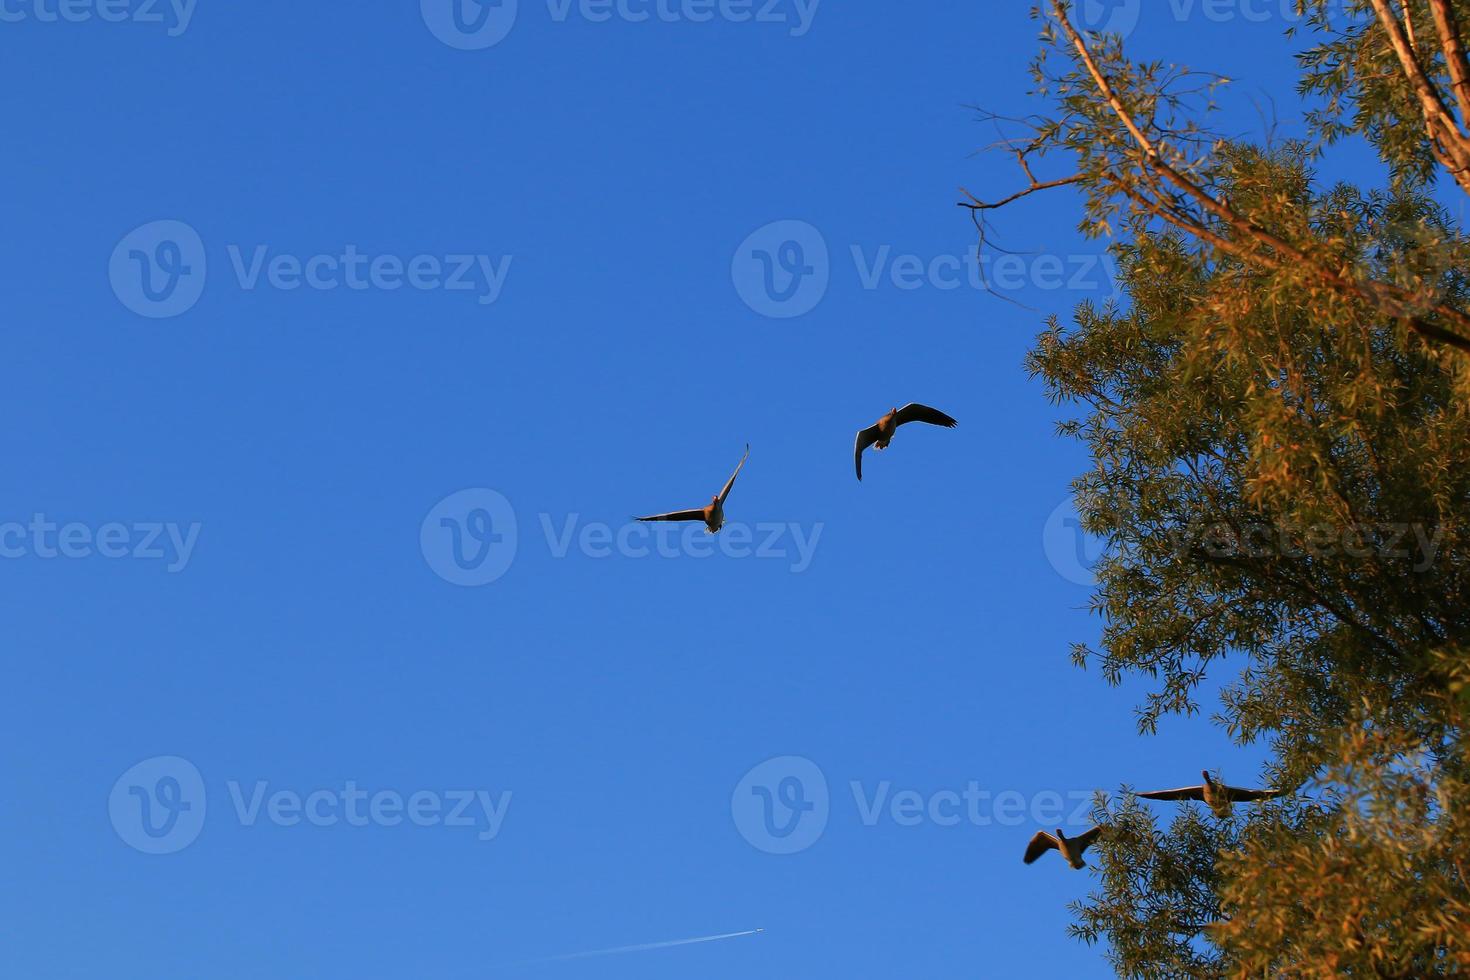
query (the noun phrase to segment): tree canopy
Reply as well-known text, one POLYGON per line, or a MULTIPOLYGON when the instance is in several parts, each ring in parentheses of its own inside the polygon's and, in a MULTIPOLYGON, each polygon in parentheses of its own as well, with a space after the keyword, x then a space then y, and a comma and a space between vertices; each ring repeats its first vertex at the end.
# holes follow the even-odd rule
POLYGON ((1112 829, 1099 844, 1097 891, 1076 906, 1075 935, 1103 943, 1118 973, 1131 976, 1428 976, 1470 972, 1470 550, 1470 243, 1441 199, 1470 192, 1470 70, 1459 25, 1470 22, 1470 0, 1301 0, 1303 137, 1226 138, 1212 129, 1217 78, 1174 65, 1131 60, 1121 38, 1081 32, 1060 0, 1034 11, 1043 28, 1032 88, 1047 108, 1005 145, 1019 163, 1020 189, 1004 198, 964 200, 983 228, 992 210, 1062 186, 1081 191, 1083 233, 1112 238, 1126 302, 1101 308, 1086 303, 1044 330, 1027 364, 1068 415, 1061 431, 1086 443, 1093 464, 1073 484, 1085 530, 1107 542, 1093 599, 1102 635, 1073 654, 1111 682, 1142 675, 1152 688, 1135 721, 1148 733, 1167 715, 1195 715, 1206 676, 1227 682, 1213 717, 1243 743, 1266 740, 1273 760, 1263 777, 1289 795, 1218 818, 1199 806, 1140 802, 1127 790, 1099 800, 1097 818, 1112 829), (1317 175, 1325 151, 1343 139, 1365 139, 1383 164, 1377 186, 1328 185, 1317 175))

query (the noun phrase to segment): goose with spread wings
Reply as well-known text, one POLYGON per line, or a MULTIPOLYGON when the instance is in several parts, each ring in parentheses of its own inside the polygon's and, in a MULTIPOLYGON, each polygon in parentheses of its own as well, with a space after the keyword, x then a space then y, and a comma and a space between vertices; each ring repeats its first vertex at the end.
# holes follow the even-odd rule
POLYGON ((1081 854, 1104 832, 1105 827, 1098 825, 1075 837, 1067 838, 1061 829, 1057 828, 1055 836, 1044 831, 1038 831, 1030 840, 1023 859, 1025 864, 1031 864, 1048 851, 1056 849, 1072 868, 1079 869, 1086 867, 1081 854))
POLYGON ((862 481, 862 458, 864 452, 870 445, 881 451, 887 448, 899 426, 912 422, 920 422, 952 429, 958 425, 957 421, 939 410, 916 403, 911 403, 901 408, 894 407, 873 425, 857 433, 854 455, 857 478, 862 481))
POLYGON ((645 517, 635 518, 639 522, 656 522, 703 521, 706 526, 706 532, 712 534, 717 533, 724 524, 724 504, 734 485, 740 471, 749 455, 749 445, 747 444, 745 454, 721 492, 711 498, 711 502, 702 508, 678 511, 645 517))
POLYGON ((1166 790, 1137 793, 1138 797, 1144 799, 1170 801, 1195 800, 1203 802, 1221 819, 1230 816, 1233 802, 1254 802, 1273 798, 1281 795, 1281 791, 1275 790, 1248 789, 1230 786, 1212 778, 1208 771, 1202 771, 1203 784, 1166 790))

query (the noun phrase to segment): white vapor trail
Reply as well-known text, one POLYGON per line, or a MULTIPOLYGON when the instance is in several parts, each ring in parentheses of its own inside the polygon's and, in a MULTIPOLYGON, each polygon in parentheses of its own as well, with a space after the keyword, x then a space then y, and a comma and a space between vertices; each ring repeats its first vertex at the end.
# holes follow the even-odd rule
POLYGON ((754 935, 763 932, 762 927, 757 929, 700 937, 617 947, 567 954, 528 962, 516 965, 527 965, 647 951, 665 948, 712 942, 754 935))

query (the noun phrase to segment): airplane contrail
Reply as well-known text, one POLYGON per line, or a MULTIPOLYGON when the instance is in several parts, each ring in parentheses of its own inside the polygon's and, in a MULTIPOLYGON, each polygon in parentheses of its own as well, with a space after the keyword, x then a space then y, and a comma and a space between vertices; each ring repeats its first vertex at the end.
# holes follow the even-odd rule
POLYGON ((753 935, 764 932, 763 927, 750 930, 700 937, 616 947, 568 954, 515 964, 515 966, 525 966, 553 962, 638 952, 725 940, 753 935))

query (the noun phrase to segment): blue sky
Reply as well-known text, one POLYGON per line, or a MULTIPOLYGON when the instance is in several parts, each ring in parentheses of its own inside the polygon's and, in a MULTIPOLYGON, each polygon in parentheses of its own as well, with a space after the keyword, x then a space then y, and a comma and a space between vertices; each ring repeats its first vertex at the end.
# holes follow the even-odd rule
MULTIPOLYGON (((8 975, 34 977, 1104 975, 1100 954, 1065 939, 1066 903, 1090 889, 1090 875, 1019 861, 1037 813, 1120 783, 1177 785, 1206 765, 1249 779, 1259 762, 1199 716, 1140 739, 1131 709, 1141 695, 1068 666, 1069 644, 1096 636, 1072 536, 1043 533, 1086 458, 1052 433, 1057 414, 1021 365, 1045 315, 1112 291, 1098 245, 1075 236, 1078 199, 1062 190, 1000 215, 1011 303, 976 288, 962 271, 975 236, 955 188, 999 195, 1018 179, 968 105, 1022 113, 1036 28, 1021 5, 774 2, 760 18, 736 7, 527 1, 488 11, 484 35, 456 40, 447 4, 144 4, 5 0, 0 41, 7 127, 0 260, 8 303, 0 530, 8 622, 3 859, 8 975), (626 530, 629 515, 703 505, 751 444, 720 539, 626 530), (908 428, 853 479, 852 433, 910 399, 954 414, 958 430, 908 428), (755 935, 577 960, 549 957, 758 929, 755 935)), ((1289 131, 1293 104, 1279 2, 1222 8, 1150 2, 1131 39, 1137 50, 1231 73, 1230 122, 1246 131, 1270 92, 1289 131)))

